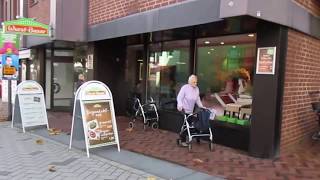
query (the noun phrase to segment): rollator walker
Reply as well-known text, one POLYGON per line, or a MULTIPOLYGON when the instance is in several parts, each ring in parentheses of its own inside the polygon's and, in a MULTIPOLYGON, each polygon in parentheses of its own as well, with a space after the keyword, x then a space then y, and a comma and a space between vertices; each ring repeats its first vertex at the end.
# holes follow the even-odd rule
MULTIPOLYGON (((182 139, 180 138, 187 130, 186 141, 187 145, 188 143, 188 151, 190 152, 192 149, 192 140, 195 138, 199 144, 200 142, 200 138, 209 137, 209 148, 212 152, 214 148, 213 135, 211 127, 209 123, 209 119, 212 112, 208 109, 202 108, 201 110, 195 113, 191 114, 189 114, 183 113, 184 119, 184 121, 179 134, 181 136, 177 139, 177 143, 180 147, 182 144, 182 139), (206 113, 209 113, 210 115, 206 117, 199 117, 206 113), (208 123, 203 123, 203 121, 199 118, 209 118, 204 120, 204 121, 208 123)), ((214 114, 213 117, 214 119, 214 114)))
POLYGON ((139 98, 135 97, 134 100, 133 107, 134 115, 131 121, 130 123, 129 121, 129 128, 133 128, 135 127, 135 123, 137 119, 142 118, 143 120, 143 127, 145 131, 146 127, 147 125, 153 129, 157 129, 159 126, 158 124, 159 120, 159 116, 157 110, 157 108, 155 102, 152 97, 150 98, 146 104, 141 104, 141 100, 140 102, 139 98))

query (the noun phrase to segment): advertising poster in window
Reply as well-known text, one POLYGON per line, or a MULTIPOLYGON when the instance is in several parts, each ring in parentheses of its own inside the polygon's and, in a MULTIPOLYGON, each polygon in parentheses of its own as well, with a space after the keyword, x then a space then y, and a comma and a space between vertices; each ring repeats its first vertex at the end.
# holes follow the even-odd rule
POLYGON ((263 48, 258 48, 257 60, 256 73, 257 74, 269 74, 274 75, 275 71, 275 65, 276 47, 261 47, 263 48))
POLYGON ((9 55, 5 54, 1 56, 2 60, 2 79, 9 80, 16 80, 18 79, 19 71, 19 59, 18 55, 9 55))
POLYGON ((90 148, 91 147, 97 147, 103 145, 110 144, 114 144, 115 142, 115 138, 113 125, 112 118, 112 112, 110 108, 110 102, 108 101, 85 101, 84 103, 85 123, 87 131, 87 135, 90 148))

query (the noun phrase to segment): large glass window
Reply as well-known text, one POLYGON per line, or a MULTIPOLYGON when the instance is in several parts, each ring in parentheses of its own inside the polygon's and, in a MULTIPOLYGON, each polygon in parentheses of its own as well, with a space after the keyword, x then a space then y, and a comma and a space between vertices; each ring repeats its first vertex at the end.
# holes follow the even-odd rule
POLYGON ((256 41, 255 34, 243 34, 237 35, 225 36, 210 38, 197 39, 197 73, 199 77, 198 83, 200 91, 204 96, 204 100, 207 106, 218 108, 219 102, 215 101, 212 101, 217 94, 222 96, 225 95, 233 95, 235 99, 240 95, 246 95, 250 98, 252 91, 252 81, 253 69, 256 53, 256 41))
POLYGON ((189 72, 189 59, 190 55, 189 52, 190 40, 184 40, 182 41, 178 41, 164 42, 150 45, 150 54, 148 68, 148 86, 148 90, 147 95, 155 100, 160 107, 170 109, 176 109, 175 100, 176 100, 176 96, 181 86, 186 83, 189 72))

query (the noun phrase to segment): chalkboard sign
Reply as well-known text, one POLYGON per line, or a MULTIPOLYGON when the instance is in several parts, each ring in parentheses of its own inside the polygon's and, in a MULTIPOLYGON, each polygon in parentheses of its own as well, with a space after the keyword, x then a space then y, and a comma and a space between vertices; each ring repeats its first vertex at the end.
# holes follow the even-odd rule
POLYGON ((119 152, 120 149, 117 126, 116 123, 113 101, 111 92, 107 86, 103 83, 98 81, 89 81, 80 86, 76 93, 74 103, 72 123, 70 140, 69 149, 71 149, 73 137, 77 135, 81 138, 84 137, 87 153, 88 158, 89 156, 89 149, 99 147, 111 145, 117 145, 119 152), (83 132, 83 136, 79 136, 79 132, 83 132))
POLYGON ((45 103, 44 100, 44 95, 42 87, 35 81, 23 81, 17 86, 17 90, 16 95, 19 98, 15 98, 15 101, 13 110, 12 123, 12 128, 14 125, 14 123, 21 123, 23 130, 24 133, 25 131, 25 127, 31 127, 33 126, 46 125, 48 129, 48 122, 45 103))

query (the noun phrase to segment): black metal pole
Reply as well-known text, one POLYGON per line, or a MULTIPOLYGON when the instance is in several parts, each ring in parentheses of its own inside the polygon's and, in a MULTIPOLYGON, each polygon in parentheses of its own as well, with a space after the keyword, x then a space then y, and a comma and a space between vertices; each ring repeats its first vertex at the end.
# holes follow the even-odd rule
POLYGON ((12 85, 11 80, 8 80, 8 119, 6 120, 11 121, 12 119, 12 100, 11 95, 12 97, 12 93, 11 90, 12 92, 11 83, 12 85))

